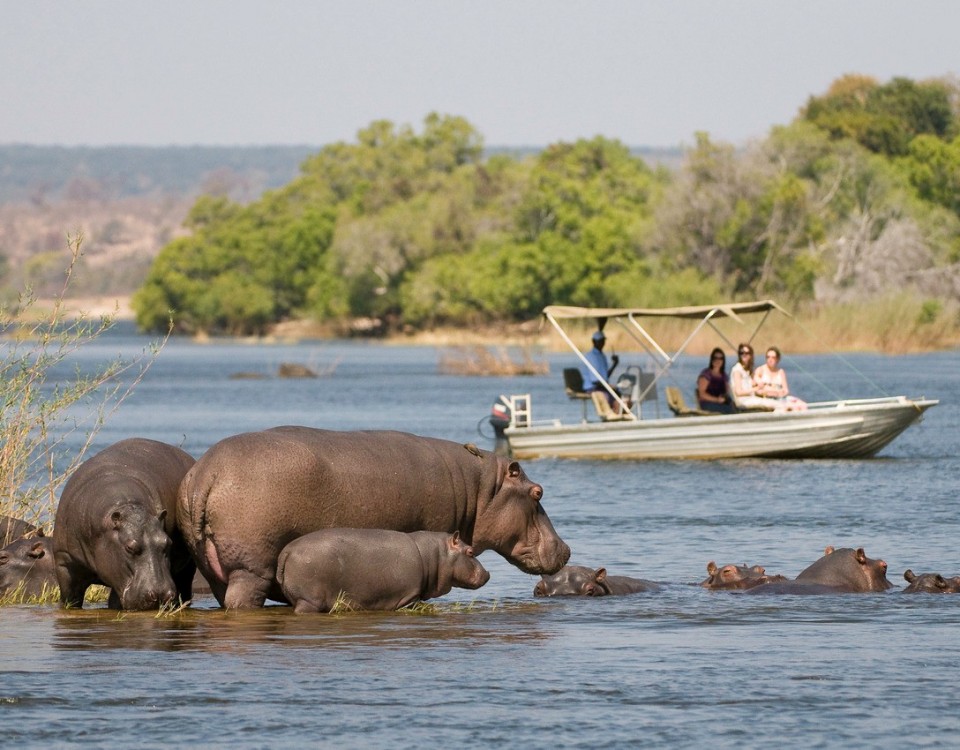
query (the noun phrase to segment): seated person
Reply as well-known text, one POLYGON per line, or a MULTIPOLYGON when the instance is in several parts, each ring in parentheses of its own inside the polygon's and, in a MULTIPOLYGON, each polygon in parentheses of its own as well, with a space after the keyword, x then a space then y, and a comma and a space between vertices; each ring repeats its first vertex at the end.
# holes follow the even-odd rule
POLYGON ((725 356, 721 348, 714 348, 711 354, 708 367, 701 371, 697 380, 697 394, 699 406, 701 410, 727 414, 734 414, 734 407, 729 391, 729 383, 725 368, 725 356))
MULTIPOLYGON (((592 335, 593 348, 585 355, 588 362, 605 380, 599 380, 595 374, 588 368, 581 365, 581 371, 584 391, 589 392, 598 391, 604 393, 612 407, 619 407, 615 399, 603 385, 604 381, 609 383, 609 379, 619 363, 619 358, 616 354, 612 356, 612 365, 609 364, 607 357, 603 351, 606 339, 604 333, 598 330, 592 335)), ((611 386, 615 392, 615 386, 611 386)))
POLYGON ((780 365, 781 353, 777 347, 773 346, 766 350, 766 362, 755 369, 753 378, 756 394, 768 399, 774 399, 776 411, 801 411, 807 408, 806 403, 790 394, 786 372, 780 365))
POLYGON ((739 409, 767 409, 772 410, 776 407, 773 402, 757 394, 753 381, 754 365, 754 352, 752 346, 747 343, 741 343, 738 348, 738 361, 731 370, 730 377, 730 388, 735 406, 739 409))

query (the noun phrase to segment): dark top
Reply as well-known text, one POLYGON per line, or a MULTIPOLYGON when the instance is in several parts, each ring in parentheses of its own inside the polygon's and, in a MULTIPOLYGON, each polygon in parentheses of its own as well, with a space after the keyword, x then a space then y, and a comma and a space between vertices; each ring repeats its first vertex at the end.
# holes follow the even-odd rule
POLYGON ((723 397, 727 395, 727 389, 728 377, 725 372, 719 374, 715 373, 708 367, 701 371, 698 377, 698 381, 702 378, 706 378, 708 382, 706 392, 710 395, 717 397, 723 397))

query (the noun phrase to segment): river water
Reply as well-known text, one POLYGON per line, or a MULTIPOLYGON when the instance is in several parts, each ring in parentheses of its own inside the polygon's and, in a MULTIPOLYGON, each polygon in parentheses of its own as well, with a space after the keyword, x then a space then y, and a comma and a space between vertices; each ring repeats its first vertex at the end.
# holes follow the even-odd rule
MULTIPOLYGON (((241 748, 318 746, 384 748, 453 745, 548 747, 955 747, 960 741, 960 596, 902 595, 904 569, 960 574, 957 480, 960 467, 960 352, 906 356, 850 355, 848 367, 827 356, 785 359, 794 392, 807 398, 879 394, 860 383, 848 386, 853 367, 884 392, 938 398, 942 402, 873 460, 845 461, 606 462, 541 460, 524 462, 528 475, 545 487, 544 508, 573 551, 572 562, 665 582, 660 593, 597 599, 533 599, 536 578, 522 573, 489 551, 481 557, 492 578, 480 591, 456 590, 436 601, 436 613, 364 613, 298 616, 280 605, 253 612, 223 612, 208 598, 181 614, 117 613, 99 607, 67 612, 50 605, 0 608, 0 718, 5 746, 128 748, 179 745, 241 748), (768 571, 793 576, 821 555, 825 545, 858 547, 889 563, 890 593, 804 597, 758 597, 699 589, 708 561, 763 564, 768 571)), ((439 374, 437 349, 342 342, 270 345, 170 341, 144 379, 98 434, 94 450, 135 435, 173 442, 198 457, 215 441, 232 434, 286 423, 338 429, 397 429, 491 447, 477 427, 499 393, 532 393, 535 418, 578 418, 580 407, 564 397, 560 372, 570 358, 550 354, 551 374, 525 378, 468 377, 439 374), (295 380, 272 377, 282 361, 336 369, 326 378, 295 380), (231 379, 239 372, 267 374, 263 379, 231 379)), ((68 369, 140 352, 147 339, 111 333, 73 357, 68 369)), ((681 361, 675 382, 689 392, 703 362, 681 361)))

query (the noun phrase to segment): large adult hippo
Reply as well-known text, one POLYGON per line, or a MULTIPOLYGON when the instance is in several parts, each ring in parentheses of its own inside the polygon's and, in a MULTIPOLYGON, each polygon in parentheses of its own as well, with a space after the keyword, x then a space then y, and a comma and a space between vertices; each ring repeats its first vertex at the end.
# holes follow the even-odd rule
POLYGON ((845 548, 837 549, 827 546, 823 556, 798 574, 795 580, 800 583, 819 584, 847 592, 868 592, 885 591, 894 585, 886 577, 887 563, 881 559, 875 560, 867 557, 863 548, 845 548))
POLYGON ((557 534, 541 505, 542 487, 528 479, 518 463, 472 446, 394 431, 337 432, 296 426, 286 426, 229 437, 212 446, 188 473, 180 487, 176 517, 192 553, 220 604, 229 608, 260 607, 267 598, 286 601, 275 579, 278 554, 289 541, 321 528, 376 528, 400 531, 456 531, 478 554, 491 548, 526 573, 550 573, 560 569, 569 558, 569 548, 557 534))
POLYGON ((380 529, 336 529, 319 529, 298 538, 283 548, 278 559, 277 580, 284 594, 298 613, 331 611, 340 599, 351 609, 372 610, 396 610, 411 604, 447 594, 454 587, 478 589, 489 580, 489 573, 474 556, 474 550, 461 540, 458 533, 419 531, 407 533, 380 529))
POLYGON ((195 462, 191 456, 177 447, 149 439, 131 438, 114 444, 81 464, 65 485, 55 517, 53 543, 57 577, 63 606, 81 607, 86 590, 92 583, 110 587, 109 606, 129 610, 152 609, 171 602, 179 595, 184 602, 190 599, 195 566, 175 524, 176 498, 180 481, 195 462))
POLYGON ((38 530, 36 536, 23 537, 0 549, 0 596, 16 592, 25 599, 42 596, 46 591, 52 591, 57 584, 54 569, 52 546, 52 539, 43 535, 42 530, 38 530))
POLYGON ((602 567, 596 569, 584 566, 566 565, 557 573, 550 575, 542 575, 534 590, 534 596, 541 597, 572 596, 600 596, 621 595, 654 591, 658 591, 661 587, 655 582, 623 575, 608 575, 606 569, 602 567))

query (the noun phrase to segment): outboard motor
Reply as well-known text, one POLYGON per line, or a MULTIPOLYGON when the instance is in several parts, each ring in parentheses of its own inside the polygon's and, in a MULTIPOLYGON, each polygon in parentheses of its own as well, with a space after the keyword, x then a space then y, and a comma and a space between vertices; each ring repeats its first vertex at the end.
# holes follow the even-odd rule
POLYGON ((507 455, 509 452, 509 447, 505 436, 504 431, 510 424, 512 420, 512 412, 511 405, 505 397, 501 396, 496 400, 492 406, 489 418, 489 423, 493 426, 495 434, 495 441, 494 452, 499 455, 507 455))

